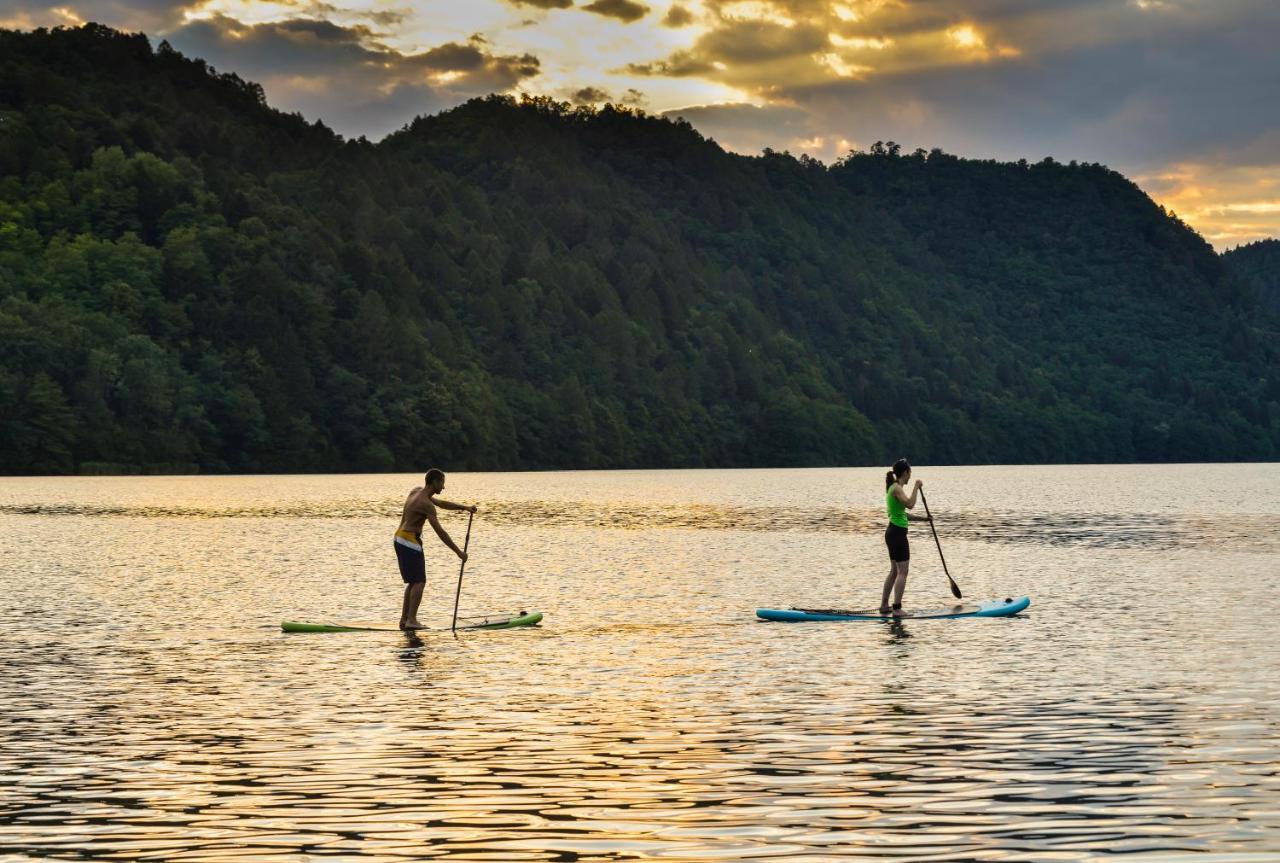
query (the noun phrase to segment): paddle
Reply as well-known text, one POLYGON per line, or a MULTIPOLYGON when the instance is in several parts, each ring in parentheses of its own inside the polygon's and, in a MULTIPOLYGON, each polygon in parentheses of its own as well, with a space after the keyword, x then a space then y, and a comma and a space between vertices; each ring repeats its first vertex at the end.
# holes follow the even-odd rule
POLYGON ((937 545, 941 561, 950 584, 950 588, 953 595, 956 599, 962 598, 962 594, 956 583, 949 574, 938 537, 927 502, 922 488, 920 488, 921 499, 924 504, 933 536, 937 545))
POLYGON ((474 512, 470 512, 468 520, 468 526, 463 548, 464 558, 460 564, 459 576, 455 598, 455 606, 453 612, 453 618, 451 624, 451 632, 456 632, 456 626, 458 605, 460 597, 461 584, 466 561, 465 556, 467 552, 469 544, 469 538, 474 512))

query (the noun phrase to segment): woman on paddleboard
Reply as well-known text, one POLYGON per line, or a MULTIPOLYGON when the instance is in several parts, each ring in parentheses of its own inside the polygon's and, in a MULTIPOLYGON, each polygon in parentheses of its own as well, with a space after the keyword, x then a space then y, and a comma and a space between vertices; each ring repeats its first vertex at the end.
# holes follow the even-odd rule
POLYGON ((879 611, 880 615, 897 617, 902 615, 902 599, 908 574, 910 553, 908 538, 908 522, 913 521, 929 521, 928 517, 909 513, 916 505, 922 481, 916 480, 909 496, 905 490, 911 478, 911 467, 906 459, 899 459, 886 475, 886 504, 889 521, 885 534, 885 540, 891 563, 890 572, 884 583, 879 611), (893 594, 893 605, 889 603, 891 590, 893 594))

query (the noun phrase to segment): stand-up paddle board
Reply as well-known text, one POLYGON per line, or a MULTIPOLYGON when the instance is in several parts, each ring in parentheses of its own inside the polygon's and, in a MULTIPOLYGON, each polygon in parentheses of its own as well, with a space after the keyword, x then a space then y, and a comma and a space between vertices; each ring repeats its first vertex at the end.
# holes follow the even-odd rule
MULTIPOLYGON (((542 619, 542 612, 526 612, 522 611, 516 614, 493 614, 479 617, 459 618, 458 629, 502 629, 537 625, 542 619)), ((335 623, 313 623, 289 621, 283 621, 280 626, 284 632, 299 633, 325 633, 348 632, 402 632, 398 627, 378 624, 354 623, 345 624, 335 623)))
POLYGON ((1028 596, 976 603, 960 604, 947 608, 902 614, 899 618, 879 614, 878 610, 859 611, 832 609, 814 609, 794 608, 785 610, 777 609, 757 609, 757 617, 768 621, 803 622, 861 620, 880 621, 899 619, 946 619, 976 617, 1001 617, 1014 615, 1027 608, 1031 602, 1028 596))

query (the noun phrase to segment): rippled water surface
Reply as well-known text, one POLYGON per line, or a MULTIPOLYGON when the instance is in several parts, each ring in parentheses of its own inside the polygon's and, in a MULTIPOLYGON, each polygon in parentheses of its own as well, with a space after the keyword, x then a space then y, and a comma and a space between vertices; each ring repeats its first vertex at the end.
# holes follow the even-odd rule
MULTIPOLYGON (((279 620, 396 620, 401 587, 389 541, 412 476, 0 479, 0 859, 371 861, 445 857, 480 860, 1089 860, 1110 852, 1158 860, 1275 861, 1280 856, 1280 466, 920 468, 952 573, 969 600, 1030 594, 1032 608, 1014 619, 785 625, 755 621, 756 606, 874 606, 885 573, 881 471, 864 469, 451 475, 445 498, 478 503, 461 613, 538 609, 547 616, 536 630, 283 635, 279 620)), ((908 607, 941 607, 951 600, 930 535, 914 525, 908 607)), ((457 576, 456 558, 430 544, 423 619, 447 631, 457 576)), ((460 542, 466 521, 451 513, 445 524, 460 542)))

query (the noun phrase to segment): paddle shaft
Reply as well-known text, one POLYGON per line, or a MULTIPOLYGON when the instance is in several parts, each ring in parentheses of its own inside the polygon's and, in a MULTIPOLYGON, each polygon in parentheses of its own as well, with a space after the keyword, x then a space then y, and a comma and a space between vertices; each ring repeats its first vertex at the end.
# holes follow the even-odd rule
POLYGON ((921 499, 924 505, 934 539, 937 546, 944 570, 950 583, 950 588, 954 597, 958 598, 962 598, 962 594, 955 581, 951 577, 949 573, 930 511, 922 488, 920 488, 921 499))
POLYGON ((451 631, 456 631, 457 612, 460 598, 460 593, 463 574, 466 562, 466 557, 469 545, 469 538, 474 512, 469 514, 468 523, 463 552, 464 557, 460 564, 459 576, 455 596, 455 603, 451 625, 451 631))

